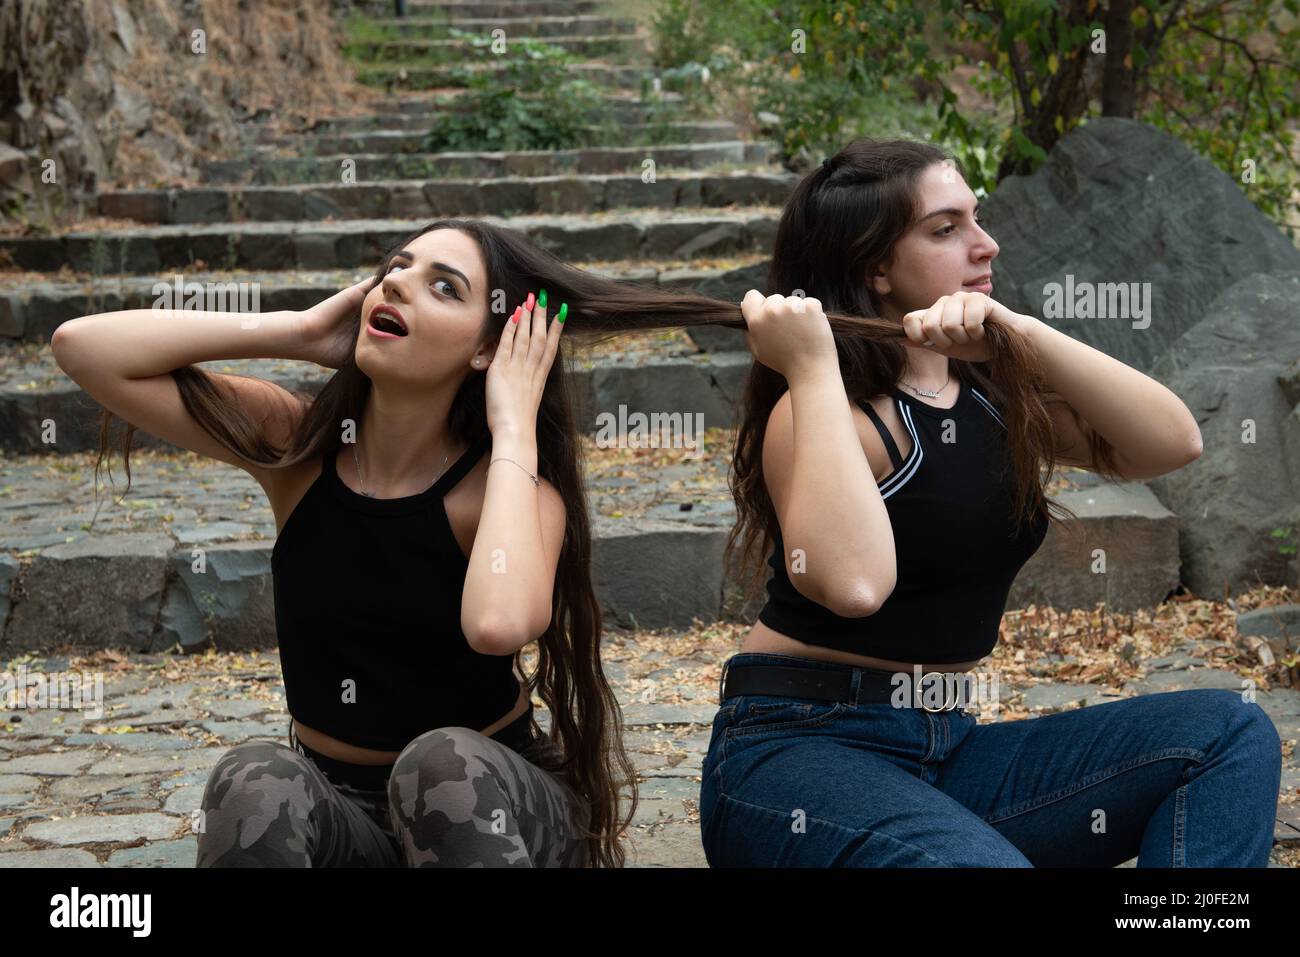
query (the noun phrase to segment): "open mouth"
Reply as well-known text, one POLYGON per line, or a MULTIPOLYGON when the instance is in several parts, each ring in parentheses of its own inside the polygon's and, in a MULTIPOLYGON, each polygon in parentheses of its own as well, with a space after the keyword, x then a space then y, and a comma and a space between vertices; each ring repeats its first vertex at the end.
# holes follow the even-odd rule
POLYGON ((373 309, 369 318, 369 325, 377 331, 396 336, 406 336, 408 331, 396 310, 384 304, 380 304, 373 309))

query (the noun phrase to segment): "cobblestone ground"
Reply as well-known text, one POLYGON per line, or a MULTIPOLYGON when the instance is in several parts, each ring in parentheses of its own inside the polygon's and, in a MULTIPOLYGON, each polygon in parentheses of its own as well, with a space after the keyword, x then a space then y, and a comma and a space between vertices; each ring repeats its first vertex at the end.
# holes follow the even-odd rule
MULTIPOLYGON (((198 806, 208 771, 227 749, 252 737, 286 742, 288 722, 277 654, 131 654, 101 651, 89 656, 17 659, 7 669, 102 672, 104 714, 92 718, 72 710, 34 709, 4 712, 0 733, 0 866, 192 867, 196 853, 189 816, 198 806)), ((738 649, 744 626, 722 624, 683 632, 609 634, 605 646, 606 671, 623 707, 626 744, 638 770, 640 803, 628 840, 630 866, 705 867, 698 822, 699 773, 714 712, 721 663, 738 649)), ((1183 619, 1213 621, 1215 615, 1165 607, 1157 617, 1102 619, 1032 610, 1006 616, 1003 640, 985 667, 998 670, 1002 692, 998 720, 1015 720, 1126 695, 1198 687, 1240 687, 1242 677, 1259 678, 1229 634, 1176 640, 1166 633, 1192 630, 1183 619), (1116 651, 1114 629, 1129 630, 1116 651)), ((1300 689, 1260 684, 1259 701, 1274 720, 1284 744, 1284 771, 1271 867, 1300 867, 1300 773, 1293 750, 1300 735, 1300 689)))

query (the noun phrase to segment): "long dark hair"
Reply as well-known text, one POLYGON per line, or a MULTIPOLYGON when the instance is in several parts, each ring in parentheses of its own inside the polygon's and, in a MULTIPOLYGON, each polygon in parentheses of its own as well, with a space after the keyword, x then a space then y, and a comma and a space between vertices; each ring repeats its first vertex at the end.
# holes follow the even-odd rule
MULTIPOLYGON (((867 279, 877 265, 889 262, 893 247, 919 214, 918 179, 928 167, 949 161, 959 173, 962 167, 950 154, 931 144, 905 140, 880 141, 862 137, 853 141, 799 182, 782 211, 767 277, 767 295, 806 295, 819 300, 833 327, 845 390, 851 401, 879 396, 895 384, 906 367, 904 333, 899 323, 883 318, 878 298, 867 279), (840 323, 836 317, 856 317, 856 322, 840 323)), ((1045 495, 1055 464, 1055 433, 1044 403, 1060 399, 1048 391, 1038 357, 1021 336, 994 321, 984 324, 992 358, 981 363, 951 359, 956 377, 984 392, 999 409, 1006 427, 1003 468, 1013 471, 1015 530, 1042 513, 1062 527, 1064 518, 1077 518, 1071 510, 1045 495)), ((781 374, 754 362, 748 376, 730 478, 738 518, 726 541, 726 562, 733 563, 738 548, 741 568, 748 567, 756 578, 763 573, 762 558, 770 548, 779 524, 762 476, 762 446, 769 414, 789 385, 781 374)), ((1113 447, 1095 431, 1088 436, 1096 472, 1111 480, 1120 478, 1113 447)))
MULTIPOLYGON (((722 320, 743 327, 738 305, 601 278, 568 265, 515 231, 472 220, 448 219, 432 222, 391 248, 375 272, 380 282, 394 253, 430 230, 449 228, 464 231, 478 242, 485 260, 488 288, 503 291, 499 302, 521 302, 529 291, 546 288, 553 313, 563 301, 569 306, 561 350, 550 368, 537 415, 538 472, 554 485, 566 504, 566 527, 553 591, 551 624, 538 641, 537 670, 525 675, 522 650, 515 655, 515 666, 545 704, 551 716, 551 731, 537 763, 564 778, 589 804, 588 861, 593 866, 622 866, 625 856, 620 840, 639 803, 634 768, 623 745, 621 709, 603 674, 599 652, 601 615, 591 578, 591 536, 582 475, 582 452, 566 367, 572 336, 598 341, 632 329, 689 325, 695 318, 722 320)), ((346 419, 360 422, 372 384, 351 355, 314 397, 304 392, 294 393, 305 409, 286 450, 267 441, 263 430, 206 371, 194 364, 170 371, 187 411, 221 444, 265 468, 287 468, 316 456, 328 456, 343 446, 337 424, 346 419)), ((449 409, 449 431, 468 446, 486 433, 485 370, 467 376, 449 409)), ((101 414, 99 456, 95 464, 96 488, 101 464, 109 454, 112 412, 101 414)), ((129 423, 121 446, 130 490, 130 449, 136 426, 129 423)), ((499 333, 509 316, 487 312, 483 329, 499 333)), ((362 322, 358 311, 352 343, 360 333, 362 322)))

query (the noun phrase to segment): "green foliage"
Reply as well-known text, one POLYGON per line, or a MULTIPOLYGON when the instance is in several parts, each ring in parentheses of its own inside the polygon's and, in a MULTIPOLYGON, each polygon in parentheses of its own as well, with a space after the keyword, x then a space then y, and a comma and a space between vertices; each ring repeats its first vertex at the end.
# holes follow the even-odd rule
POLYGON ((21 191, 14 191, 0 210, 0 221, 10 224, 13 235, 29 237, 47 237, 55 234, 55 225, 77 219, 77 215, 68 215, 68 190, 42 191, 37 197, 21 191))
POLYGON ((641 113, 644 126, 637 140, 642 145, 658 145, 678 142, 681 138, 674 124, 683 121, 683 110, 675 103, 666 102, 662 96, 648 92, 643 92, 641 113))
MULTIPOLYGON (((438 29, 436 36, 405 35, 393 27, 362 21, 351 27, 344 23, 345 39, 342 49, 347 58, 364 67, 423 66, 445 66, 466 60, 466 50, 484 47, 492 40, 476 33, 455 28, 438 29), (455 44, 440 41, 463 41, 455 44), (381 44, 394 44, 385 49, 381 44)), ((510 40, 511 46, 519 41, 510 40)))
POLYGON ((707 65, 714 75, 725 75, 753 57, 770 32, 768 21, 770 4, 757 0, 736 0, 729 2, 686 0, 665 0, 657 6, 651 28, 654 41, 654 65, 662 69, 707 65))
MULTIPOLYGON (((459 80, 469 89, 459 100, 455 111, 442 114, 421 147, 426 152, 465 150, 540 150, 571 149, 598 140, 613 141, 613 124, 597 87, 567 70, 568 66, 580 59, 552 45, 534 41, 510 41, 508 58, 502 58, 503 69, 490 71, 459 70, 459 80)), ((475 50, 490 48, 491 38, 477 36, 471 41, 475 50)), ((475 57, 470 60, 482 62, 487 57, 475 57)))
POLYGON ((831 4, 799 0, 740 4, 667 0, 654 27, 659 65, 680 68, 709 66, 711 78, 747 89, 754 112, 771 112, 780 118, 777 134, 787 161, 815 159, 835 151, 847 140, 861 134, 927 136, 935 120, 900 81, 921 48, 915 44, 925 15, 910 6, 893 3, 831 4), (896 40, 901 35, 913 38, 901 46, 896 40))
POLYGON ((398 38, 401 34, 394 28, 377 22, 373 16, 354 9, 345 16, 341 23, 341 31, 344 38, 345 50, 348 45, 369 42, 377 42, 398 38))
MULTIPOLYGON (((1232 176, 1259 207, 1276 218, 1300 210, 1300 202, 1295 198, 1300 188, 1300 138, 1295 131, 1300 122, 1300 8, 1298 0, 1264 1, 1212 4, 1202 16, 1178 20, 1165 43, 1169 46, 1150 66, 1150 94, 1140 117, 1174 134, 1232 176), (1255 182, 1242 182, 1251 165, 1255 182)), ((1143 11, 1168 5, 1146 0, 1143 11)))
MULTIPOLYGON (((653 58, 662 91, 682 94, 681 110, 698 116, 709 115, 719 106, 714 97, 716 91, 738 92, 749 88, 749 64, 759 55, 770 29, 768 5, 760 0, 737 0, 733 3, 697 3, 692 0, 667 0, 657 6, 653 23, 653 58)), ((654 95, 649 79, 641 83, 642 98, 654 95)))
MULTIPOLYGON (((1296 25, 1297 0, 1227 0, 1194 8, 1175 0, 1135 0, 1128 26, 1131 38, 1126 63, 1133 87, 1131 116, 1170 132, 1235 179, 1262 210, 1280 220, 1296 205, 1291 193, 1300 185, 1294 153, 1300 144, 1294 133, 1300 102, 1293 93, 1300 82, 1300 32, 1296 25)), ((942 0, 943 30, 977 51, 974 56, 954 55, 954 62, 977 63, 981 71, 976 87, 995 102, 1010 108, 1013 117, 1003 134, 998 176, 1033 171, 1046 157, 1046 150, 1073 127, 1103 113, 1105 57, 1118 41, 1116 25, 1107 27, 1108 4, 1045 0, 942 0)), ((963 125, 952 99, 945 99, 940 125, 947 135, 959 135, 963 125)))
POLYGON ((8 223, 22 224, 23 228, 17 235, 45 235, 48 231, 48 227, 43 228, 38 224, 30 222, 28 218, 28 198, 24 193, 16 192, 6 201, 4 208, 0 210, 0 219, 8 223))
POLYGON ((1172 133, 1234 178, 1261 209, 1280 221, 1300 207, 1297 126, 1300 115, 1300 0, 1224 0, 1192 7, 1183 0, 1134 0, 1129 24, 1109 23, 1109 0, 882 0, 867 4, 818 0, 780 0, 759 4, 711 0, 666 0, 654 27, 660 66, 713 63, 710 71, 751 89, 755 106, 780 117, 779 137, 787 161, 827 156, 855 136, 901 127, 941 142, 961 159, 973 190, 987 192, 1005 175, 1035 170, 1058 139, 1110 105, 1111 115, 1130 115, 1172 133), (1122 69, 1106 69, 1107 50, 1120 50, 1128 43, 1122 69), (958 79, 983 102, 976 110, 958 98, 958 79))

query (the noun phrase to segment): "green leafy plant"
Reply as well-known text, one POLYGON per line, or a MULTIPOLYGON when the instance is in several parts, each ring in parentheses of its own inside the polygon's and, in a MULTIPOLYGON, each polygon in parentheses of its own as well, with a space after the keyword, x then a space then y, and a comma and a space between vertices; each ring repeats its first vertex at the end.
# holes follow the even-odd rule
POLYGON ((676 142, 681 138, 677 124, 683 121, 684 111, 678 103, 668 101, 660 94, 649 92, 643 94, 641 101, 641 117, 642 129, 636 141, 642 145, 658 145, 676 142))
MULTIPOLYGON (((534 41, 512 41, 510 56, 497 71, 463 71, 462 80, 469 90, 458 100, 454 111, 442 114, 422 144, 425 152, 457 150, 533 150, 574 148, 601 136, 590 128, 613 127, 605 104, 596 86, 566 69, 579 59, 554 46, 534 41)), ((473 42, 476 48, 490 45, 490 38, 480 37, 473 42)))
POLYGON ((735 0, 729 3, 716 0, 666 0, 658 4, 651 25, 654 65, 664 70, 696 64, 703 65, 710 63, 716 72, 723 72, 762 55, 762 48, 770 42, 773 19, 769 4, 760 0, 735 0))

